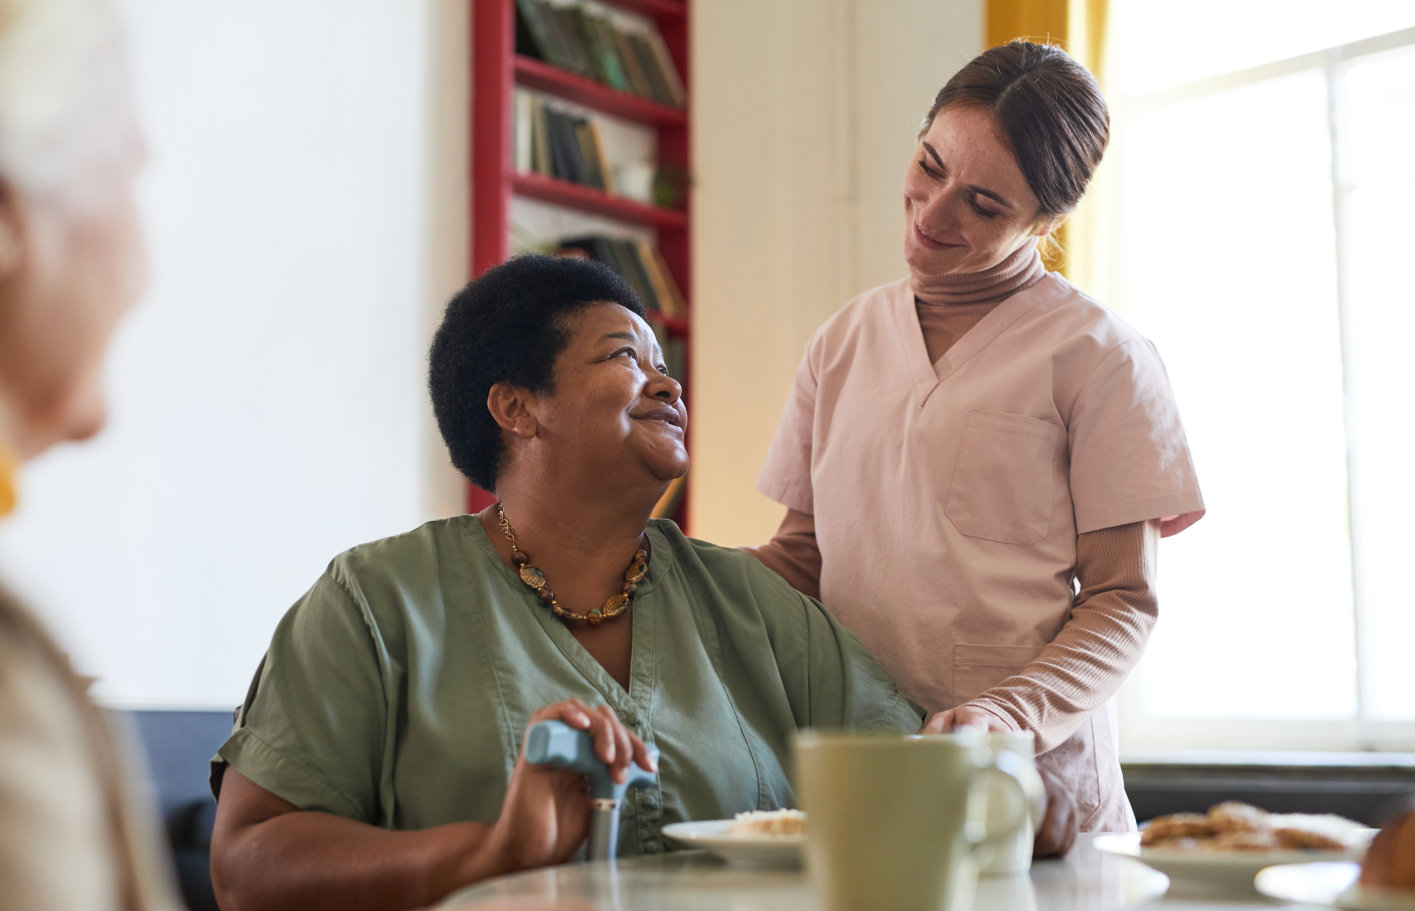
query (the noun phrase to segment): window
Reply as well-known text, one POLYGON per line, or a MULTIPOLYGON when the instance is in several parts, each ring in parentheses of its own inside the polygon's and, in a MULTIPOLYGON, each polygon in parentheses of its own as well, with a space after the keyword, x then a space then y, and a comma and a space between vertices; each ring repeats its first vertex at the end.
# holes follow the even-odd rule
POLYGON ((1125 748, 1415 749, 1415 574, 1415 426, 1415 285, 1407 273, 1408 221, 1415 206, 1415 11, 1408 2, 1291 3, 1281 7, 1281 22, 1271 21, 1272 3, 1207 0, 1178 7, 1141 0, 1113 0, 1107 73, 1114 128, 1112 152, 1099 180, 1100 258, 1107 299, 1160 348, 1176 389, 1210 513, 1196 528, 1163 543, 1160 559, 1161 623, 1123 698, 1125 748))

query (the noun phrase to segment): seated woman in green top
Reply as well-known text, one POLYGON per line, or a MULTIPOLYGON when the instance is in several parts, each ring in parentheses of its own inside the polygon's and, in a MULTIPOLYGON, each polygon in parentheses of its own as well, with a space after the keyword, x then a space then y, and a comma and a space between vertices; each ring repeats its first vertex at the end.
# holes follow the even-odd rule
POLYGON ((620 778, 631 760, 649 768, 646 742, 660 750, 655 784, 626 797, 620 854, 664 851, 663 824, 794 805, 785 765, 792 732, 807 725, 916 733, 923 719, 853 635, 748 554, 686 538, 672 522, 649 517, 669 482, 687 472, 686 411, 638 298, 617 274, 585 260, 525 256, 491 270, 452 299, 431 350, 430 385, 439 426, 458 470, 499 496, 500 505, 357 547, 339 556, 282 620, 212 772, 218 803, 211 869, 222 908, 418 908, 486 875, 570 860, 586 837, 589 805, 579 776, 518 761, 529 723, 553 717, 594 734, 599 754, 620 778), (535 568, 546 582, 539 592, 527 586, 535 568))

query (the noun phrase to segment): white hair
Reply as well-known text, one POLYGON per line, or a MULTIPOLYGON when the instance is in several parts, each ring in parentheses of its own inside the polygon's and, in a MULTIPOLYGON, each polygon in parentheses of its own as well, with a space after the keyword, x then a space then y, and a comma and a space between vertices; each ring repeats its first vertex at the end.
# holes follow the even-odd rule
POLYGON ((81 199, 92 179, 137 148, 131 86, 123 38, 115 13, 108 0, 0 0, 0 178, 27 195, 67 201, 81 199))

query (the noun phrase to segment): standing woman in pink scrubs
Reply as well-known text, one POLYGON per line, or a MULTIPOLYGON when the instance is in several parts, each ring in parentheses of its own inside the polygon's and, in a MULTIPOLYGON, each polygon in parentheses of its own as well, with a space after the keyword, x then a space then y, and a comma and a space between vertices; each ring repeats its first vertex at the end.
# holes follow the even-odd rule
POLYGON ((903 180, 907 277, 861 294, 823 325, 810 341, 757 486, 789 510, 775 538, 753 553, 803 591, 817 596, 876 654, 905 694, 929 710, 929 732, 964 724, 1036 732, 1039 764, 1062 778, 1074 792, 1082 831, 1134 829, 1117 756, 1112 696, 1139 659, 1157 617, 1156 558, 1159 538, 1181 531, 1204 514, 1183 429, 1161 360, 1149 341, 1042 263, 1037 246, 1079 202, 1108 142, 1109 114, 1093 76, 1058 48, 1018 41, 988 50, 962 69, 937 93, 903 180))

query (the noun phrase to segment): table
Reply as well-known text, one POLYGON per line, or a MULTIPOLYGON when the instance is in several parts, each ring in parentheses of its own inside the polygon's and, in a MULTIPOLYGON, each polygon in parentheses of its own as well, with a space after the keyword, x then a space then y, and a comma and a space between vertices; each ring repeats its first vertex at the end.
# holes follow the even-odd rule
MULTIPOLYGON (((802 870, 753 870, 734 867, 703 851, 688 851, 553 867, 493 879, 454 893, 439 909, 471 909, 491 899, 535 899, 578 900, 609 911, 815 911, 819 907, 802 870)), ((981 877, 972 906, 975 911, 1110 911, 1121 908, 1160 911, 1224 911, 1310 907, 1274 901, 1254 892, 1251 896, 1218 898, 1169 894, 1169 879, 1135 861, 1095 850, 1091 836, 1082 835, 1068 857, 1035 862, 1029 876, 981 877)))

